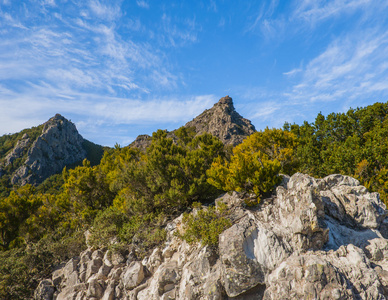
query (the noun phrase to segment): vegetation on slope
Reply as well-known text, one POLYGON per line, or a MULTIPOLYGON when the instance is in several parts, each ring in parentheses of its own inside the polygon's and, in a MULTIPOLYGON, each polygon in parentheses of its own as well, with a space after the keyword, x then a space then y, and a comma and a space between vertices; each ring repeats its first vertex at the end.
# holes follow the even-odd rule
POLYGON ((303 125, 285 124, 284 130, 294 133, 297 137, 298 141, 297 156, 300 163, 299 171, 318 177, 323 177, 334 173, 338 173, 355 177, 371 191, 380 193, 381 199, 388 205, 388 103, 376 103, 365 108, 350 109, 347 113, 333 113, 325 117, 320 112, 313 123, 304 122, 303 125))
MULTIPOLYGON (((164 228, 167 221, 188 210, 194 205, 196 214, 185 214, 184 221, 185 232, 180 236, 189 242, 200 241, 216 248, 218 234, 230 225, 225 210, 210 206, 200 209, 203 204, 209 205, 221 192, 233 190, 256 194, 258 200, 268 195, 279 181, 279 173, 291 175, 298 171, 318 177, 339 173, 356 177, 370 190, 379 192, 383 201, 388 202, 388 103, 377 103, 365 108, 351 109, 346 113, 331 114, 326 117, 321 114, 311 123, 305 122, 301 125, 286 123, 283 129, 266 129, 252 135, 230 152, 218 139, 208 134, 195 137, 195 132, 188 128, 181 128, 170 138, 164 130, 153 133, 151 144, 145 151, 127 147, 106 150, 99 164, 96 163, 101 153, 93 144, 88 144, 89 152, 93 154, 94 164, 87 160, 81 165, 69 169, 65 168, 62 173, 49 178, 39 186, 12 187, 2 178, 0 205, 0 299, 29 299, 39 279, 48 276, 51 267, 78 253, 86 246, 82 234, 88 229, 90 233, 89 244, 95 247, 113 247, 119 252, 123 245, 133 244, 139 257, 145 256, 151 248, 163 242, 166 235, 164 228)), ((8 153, 17 139, 1 137, 2 152, 8 153)))

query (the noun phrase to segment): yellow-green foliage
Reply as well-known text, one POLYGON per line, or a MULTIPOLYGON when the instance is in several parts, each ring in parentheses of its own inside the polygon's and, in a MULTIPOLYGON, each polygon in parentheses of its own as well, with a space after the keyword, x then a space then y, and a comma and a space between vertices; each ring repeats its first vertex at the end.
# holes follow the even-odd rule
POLYGON ((91 167, 89 161, 84 160, 83 165, 70 170, 67 172, 65 168, 63 174, 64 178, 63 193, 69 200, 73 207, 72 209, 75 213, 80 215, 81 219, 90 223, 96 215, 98 211, 111 205, 113 200, 114 195, 112 193, 109 188, 105 178, 106 177, 105 173, 101 171, 99 166, 91 167))
POLYGON ((183 217, 183 234, 179 235, 180 237, 190 243, 201 241, 203 245, 213 246, 213 247, 218 245, 218 238, 221 233, 232 225, 230 220, 226 218, 227 214, 227 209, 225 204, 221 203, 218 208, 212 207, 208 207, 201 209, 201 203, 194 203, 193 206, 195 210, 195 213, 185 213, 183 217))
POLYGON ((166 231, 163 226, 166 221, 165 215, 161 214, 150 213, 146 215, 135 215, 130 218, 128 222, 125 223, 119 232, 118 236, 122 242, 126 242, 127 244, 134 243, 137 247, 137 256, 143 257, 151 249, 165 241, 166 237, 166 231))
POLYGON ((35 243, 6 251, 0 251, 0 299, 13 299, 17 300, 28 299, 33 299, 33 293, 40 280, 51 277, 52 267, 77 255, 86 248, 83 232, 76 232, 69 236, 64 236, 53 233, 47 235, 35 243))
POLYGON ((388 205, 387 193, 388 189, 386 170, 388 166, 388 103, 376 103, 364 108, 350 109, 345 113, 332 113, 325 117, 320 112, 313 123, 304 122, 303 125, 285 124, 285 129, 295 134, 298 139, 298 147, 296 152, 300 165, 300 171, 316 177, 323 177, 335 173, 356 177, 364 185, 373 192, 379 192, 382 200, 388 205))
POLYGON ((219 156, 214 162, 211 167, 207 172, 208 177, 208 182, 216 187, 225 191, 242 191, 253 192, 259 197, 272 190, 275 185, 280 182, 279 172, 293 172, 297 163, 293 156, 296 145, 296 138, 294 134, 278 129, 269 129, 267 128, 248 137, 244 142, 233 149, 233 154, 228 162, 219 156))
POLYGON ((111 245, 112 239, 116 238, 117 240, 120 231, 125 223, 129 221, 129 217, 118 209, 113 207, 110 207, 107 209, 99 212, 93 223, 93 225, 90 231, 91 234, 89 238, 89 244, 96 248, 101 248, 106 247, 111 245))
POLYGON ((33 194, 35 189, 30 185, 26 185, 16 190, 11 192, 9 196, 5 198, 0 198, 0 248, 6 249, 9 247, 13 248, 20 245, 23 241, 21 229, 24 223, 32 213, 33 213, 42 205, 41 199, 33 194))
POLYGON ((209 134, 205 134, 195 137, 189 129, 181 128, 176 132, 177 139, 168 138, 166 131, 160 130, 153 134, 152 141, 145 154, 135 150, 118 148, 110 155, 113 157, 104 156, 102 165, 108 172, 107 178, 110 187, 117 195, 113 202, 115 206, 125 210, 130 214, 137 214, 160 213, 173 214, 183 210, 194 201, 204 201, 211 200, 219 191, 207 182, 206 172, 216 156, 223 155, 223 144, 216 138, 209 134))

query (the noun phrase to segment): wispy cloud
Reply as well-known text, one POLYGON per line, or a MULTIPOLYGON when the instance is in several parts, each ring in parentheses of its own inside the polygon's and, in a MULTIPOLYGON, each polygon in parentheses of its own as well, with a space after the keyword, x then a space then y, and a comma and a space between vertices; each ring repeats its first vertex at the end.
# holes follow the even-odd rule
POLYGON ((161 40, 161 44, 166 47, 179 47, 188 45, 197 42, 197 33, 199 29, 196 23, 196 19, 194 18, 189 19, 187 18, 182 21, 172 21, 172 17, 166 14, 162 14, 162 31, 160 36, 161 40))
POLYGON ((120 17, 121 13, 120 5, 114 2, 113 3, 108 1, 105 3, 101 1, 97 0, 89 0, 88 7, 89 5, 90 10, 93 14, 93 15, 98 17, 109 21, 115 20, 116 18, 120 17))
POLYGON ((303 71, 302 70, 301 68, 296 68, 294 69, 293 69, 287 72, 284 72, 283 75, 290 76, 294 76, 299 73, 303 71))
MULTIPOLYGON (((145 101, 137 99, 104 96, 94 93, 79 93, 50 86, 33 86, 30 90, 30 94, 20 94, 0 87, 0 105, 1 109, 0 114, 0 134, 13 133, 29 127, 38 125, 46 121, 55 114, 59 113, 72 120, 76 125, 79 131, 87 135, 94 135, 93 141, 112 145, 116 142, 127 144, 137 136, 129 138, 127 129, 120 134, 119 129, 112 127, 123 125, 130 127, 134 126, 151 127, 153 131, 163 126, 170 126, 179 127, 206 109, 211 107, 216 100, 215 95, 207 95, 192 97, 185 99, 178 97, 168 97, 156 98, 145 101), (14 105, 9 105, 9 101, 13 101, 14 105)), ((139 127, 137 134, 143 133, 139 127)))
MULTIPOLYGON (((388 33, 376 31, 372 32, 368 31, 354 33, 350 36, 338 38, 331 43, 324 52, 309 62, 306 67, 299 71, 300 79, 293 87, 291 91, 285 94, 290 99, 294 102, 299 104, 308 103, 346 100, 351 101, 358 98, 375 97, 379 95, 376 91, 388 95, 388 86, 385 81, 388 77, 388 64, 381 64, 382 61, 388 61, 388 33)), ((289 71, 292 74, 294 70, 289 71)))
POLYGON ((260 6, 258 8, 254 8, 252 9, 256 9, 256 15, 253 22, 248 26, 248 31, 250 31, 254 30, 258 27, 267 26, 269 22, 268 19, 271 19, 278 5, 279 1, 280 0, 272 0, 268 1, 262 1, 260 2, 260 6))
POLYGON ((317 1, 304 0, 300 1, 296 1, 294 4, 296 8, 291 16, 291 19, 301 19, 306 22, 312 25, 316 24, 318 22, 323 21, 329 18, 336 17, 352 14, 356 10, 363 9, 370 10, 378 6, 381 8, 381 5, 385 6, 387 5, 386 1, 374 0, 345 0, 323 1, 321 0, 317 1))
POLYGON ((137 0, 136 2, 139 7, 147 9, 149 8, 149 3, 147 1, 141 0, 137 0))
MULTIPOLYGON (((173 91, 182 80, 173 70, 163 49, 143 39, 130 38, 121 34, 127 30, 149 32, 151 28, 145 28, 139 18, 126 18, 125 25, 122 18, 126 15, 120 9, 121 1, 90 0, 83 2, 62 2, 51 0, 42 0, 23 5, 16 3, 9 3, 0 8, 0 23, 5 30, 0 30, 1 41, 0 46, 0 107, 0 134, 17 131, 45 121, 55 113, 78 115, 79 119, 98 120, 104 124, 123 124, 169 122, 181 122, 208 107, 214 99, 210 96, 199 98, 190 98, 187 102, 177 98, 161 98, 154 95, 150 96, 151 91, 173 91)), ((166 17, 158 28, 175 48, 195 41, 197 26, 194 18, 183 20, 183 28, 179 27, 166 17)), ((138 1, 137 5, 148 9, 148 1, 138 1)), ((94 121, 86 121, 90 126, 94 121)))

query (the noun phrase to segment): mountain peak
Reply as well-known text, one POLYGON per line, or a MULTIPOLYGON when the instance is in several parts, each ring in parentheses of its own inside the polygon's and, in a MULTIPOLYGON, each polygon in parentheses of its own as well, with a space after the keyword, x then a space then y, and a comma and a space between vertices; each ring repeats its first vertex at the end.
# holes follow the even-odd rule
POLYGON ((6 158, 6 160, 10 161, 20 157, 25 159, 21 166, 14 172, 11 180, 12 184, 18 184, 23 185, 27 183, 38 184, 51 175, 59 172, 67 165, 71 165, 83 160, 87 155, 86 151, 83 147, 84 140, 77 130, 74 124, 59 114, 56 115, 43 124, 43 128, 41 134, 34 140, 29 140, 28 135, 21 140, 6 158))
POLYGON ((234 146, 240 143, 248 136, 255 132, 255 128, 250 121, 244 118, 235 110, 232 98, 228 95, 223 97, 210 109, 206 110, 201 114, 185 125, 185 127, 195 127, 197 134, 201 134, 205 132, 210 133, 216 136, 226 145, 232 145, 234 146))
POLYGON ((221 99, 218 102, 218 104, 222 105, 226 105, 234 109, 233 102, 232 98, 228 95, 224 96, 226 97, 219 98, 221 99))

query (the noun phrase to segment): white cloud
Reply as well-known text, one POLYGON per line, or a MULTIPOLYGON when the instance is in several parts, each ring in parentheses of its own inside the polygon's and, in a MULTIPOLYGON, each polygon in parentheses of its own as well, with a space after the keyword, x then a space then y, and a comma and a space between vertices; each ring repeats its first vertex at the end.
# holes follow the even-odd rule
POLYGON ((216 97, 212 95, 195 96, 185 100, 175 97, 154 99, 146 101, 135 99, 112 97, 105 97, 98 94, 88 93, 75 93, 70 90, 60 89, 54 87, 42 86, 33 86, 30 93, 24 93, 20 94, 4 89, 0 88, 0 106, 2 109, 0 112, 0 135, 2 134, 20 131, 22 129, 40 124, 57 113, 60 113, 69 119, 69 115, 77 115, 79 119, 84 120, 83 126, 96 126, 102 129, 104 125, 121 124, 132 125, 145 124, 153 124, 155 131, 159 123, 172 123, 182 125, 206 109, 211 107, 216 101, 216 97), (12 105, 8 104, 12 101, 12 105))
MULTIPOLYGON (((385 83, 388 76, 388 64, 381 64, 382 61, 388 61, 388 33, 384 32, 376 32, 367 31, 354 33, 346 37, 340 37, 335 40, 318 56, 310 61, 299 73, 300 77, 299 81, 286 96, 296 103, 312 103, 320 101, 325 102, 339 101, 342 99, 356 99, 359 97, 376 97, 375 91, 379 91, 388 96, 388 85, 385 83)), ((293 74, 294 70, 287 72, 293 74)))
POLYGON ((182 20, 184 22, 176 20, 172 21, 172 18, 166 14, 162 14, 162 32, 160 36, 161 44, 165 47, 180 47, 197 42, 198 38, 197 35, 197 31, 201 29, 197 26, 195 18, 182 20))
POLYGON ((290 76, 294 76, 299 73, 303 71, 302 70, 301 68, 295 68, 297 69, 293 69, 287 72, 284 72, 283 75, 290 76))
POLYGON ((136 2, 139 7, 147 9, 149 8, 149 3, 147 1, 141 0, 137 0, 136 2))
POLYGON ((102 19, 109 20, 107 21, 112 21, 121 16, 121 10, 119 5, 115 5, 115 4, 111 5, 111 2, 107 1, 105 5, 103 1, 95 0, 89 0, 88 4, 91 11, 94 15, 102 19))
POLYGON ((384 5, 384 1, 374 0, 341 0, 325 1, 319 0, 315 1, 305 0, 300 1, 295 2, 296 7, 290 19, 302 19, 307 22, 313 25, 318 22, 325 20, 332 17, 337 17, 344 14, 349 14, 353 13, 356 9, 371 9, 378 1, 378 6, 384 5))

